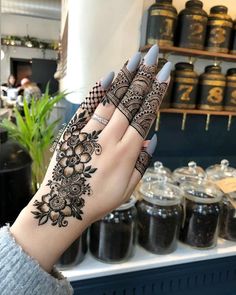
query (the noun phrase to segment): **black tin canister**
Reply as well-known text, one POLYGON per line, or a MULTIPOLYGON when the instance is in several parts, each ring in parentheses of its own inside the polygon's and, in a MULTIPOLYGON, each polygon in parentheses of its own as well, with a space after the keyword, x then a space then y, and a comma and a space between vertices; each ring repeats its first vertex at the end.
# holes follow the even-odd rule
POLYGON ((194 109, 196 105, 196 98, 197 90, 198 76, 196 72, 194 72, 194 69, 193 64, 181 62, 175 65, 175 69, 173 81, 172 96, 172 107, 176 108, 187 109, 194 109))
POLYGON ((236 54, 236 20, 235 20, 233 25, 232 40, 230 53, 232 54, 236 54))
POLYGON ((226 79, 225 77, 221 72, 221 67, 217 65, 210 65, 205 68, 205 72, 199 76, 199 83, 198 98, 199 100, 197 105, 198 109, 209 110, 216 110, 218 111, 223 109, 223 104, 224 92, 226 83, 226 79))
POLYGON ((146 37, 146 44, 152 45, 157 43, 160 45, 164 45, 173 46, 173 41, 174 33, 176 25, 177 17, 177 12, 175 8, 172 4, 172 0, 156 0, 156 3, 155 3, 149 7, 148 14, 147 32, 146 37))
POLYGON ((176 39, 176 45, 181 47, 188 48, 199 49, 203 49, 204 47, 206 32, 207 23, 208 17, 206 12, 202 9, 203 5, 202 1, 196 0, 191 0, 186 2, 185 7, 178 15, 178 21, 176 39))
POLYGON ((219 52, 227 53, 229 50, 231 38, 231 34, 233 25, 233 22, 231 18, 227 13, 228 10, 226 6, 215 6, 211 8, 209 17, 208 18, 207 26, 206 43, 206 48, 208 51, 219 52))
POLYGON ((236 68, 232 68, 227 71, 226 80, 226 85, 224 99, 224 110, 229 111, 236 111, 236 68))

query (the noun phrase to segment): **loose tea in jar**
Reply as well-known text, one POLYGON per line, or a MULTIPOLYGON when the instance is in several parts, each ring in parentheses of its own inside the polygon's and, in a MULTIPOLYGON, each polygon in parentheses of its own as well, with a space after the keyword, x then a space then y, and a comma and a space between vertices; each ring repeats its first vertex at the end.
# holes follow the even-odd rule
POLYGON ((219 218, 221 202, 223 193, 217 186, 210 182, 204 180, 200 180, 197 182, 184 182, 179 186, 184 190, 185 204, 185 213, 183 225, 180 232, 180 240, 185 243, 195 248, 206 249, 215 247, 217 243, 219 218))
POLYGON ((108 214, 102 219, 92 224, 90 228, 90 242, 89 247, 90 251, 95 258, 104 262, 111 263, 116 263, 127 260, 132 257, 134 253, 134 249, 136 241, 136 221, 137 211, 135 205, 136 199, 132 196, 129 201, 125 203, 115 210, 108 214))
POLYGON ((182 197, 182 192, 178 187, 167 182, 165 178, 161 177, 157 180, 150 183, 144 183, 140 190, 144 199, 137 202, 138 222, 138 233, 139 231, 138 240, 140 245, 148 251, 157 254, 167 254, 176 250, 180 227, 182 219, 182 207, 181 203, 182 197))

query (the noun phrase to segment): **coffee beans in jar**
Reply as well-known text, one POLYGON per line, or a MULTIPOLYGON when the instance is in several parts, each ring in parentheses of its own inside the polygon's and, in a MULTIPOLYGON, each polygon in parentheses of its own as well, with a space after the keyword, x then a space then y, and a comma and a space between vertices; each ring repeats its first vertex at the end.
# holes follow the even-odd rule
POLYGON ((167 183, 164 177, 160 177, 160 179, 151 183, 144 183, 140 189, 143 199, 137 202, 138 220, 138 240, 140 245, 148 251, 157 254, 167 254, 173 252, 177 247, 177 242, 179 235, 179 231, 182 220, 182 207, 181 203, 182 199, 182 193, 180 189, 174 185, 167 183))
POLYGON ((127 260, 132 257, 134 253, 134 249, 136 241, 136 221, 137 211, 135 205, 136 199, 132 196, 129 201, 107 215, 102 219, 92 224, 90 228, 90 240, 89 247, 90 251, 95 258, 104 262, 111 263, 116 263, 127 260))
POLYGON ((175 8, 172 4, 172 0, 156 0, 156 3, 155 3, 149 7, 148 14, 147 30, 146 37, 146 44, 152 45, 157 43, 157 41, 159 45, 164 45, 173 46, 173 38, 176 25, 177 16, 177 12, 175 8))
POLYGON ((233 22, 230 16, 227 14, 228 10, 226 6, 221 5, 219 6, 215 6, 211 8, 207 23, 206 46, 206 50, 216 52, 220 52, 227 53, 229 50, 230 45, 232 28, 233 26, 233 22))
POLYGON ((216 186, 210 182, 202 180, 197 181, 199 182, 183 182, 180 186, 184 192, 185 205, 185 209, 184 220, 183 225, 180 231, 180 240, 186 244, 195 248, 206 249, 215 247, 217 243, 219 218, 221 202, 223 193, 220 189, 216 186))
POLYGON ((224 110, 229 111, 236 111, 236 68, 231 68, 233 69, 228 69, 226 77, 226 85, 224 97, 224 110))
POLYGON ((208 17, 206 12, 202 9, 203 5, 202 1, 196 0, 191 0, 186 2, 184 10, 180 11, 178 18, 178 23, 176 33, 176 45, 181 47, 197 49, 203 49, 204 47, 206 33, 206 29, 208 17))

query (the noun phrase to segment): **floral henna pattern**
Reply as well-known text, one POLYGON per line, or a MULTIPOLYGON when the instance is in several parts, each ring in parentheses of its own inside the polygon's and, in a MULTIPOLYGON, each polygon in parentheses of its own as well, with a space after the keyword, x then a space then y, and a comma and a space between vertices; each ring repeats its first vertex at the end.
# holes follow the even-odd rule
POLYGON ((92 194, 92 190, 88 181, 88 180, 97 169, 88 164, 90 162, 93 152, 97 155, 101 154, 102 150, 101 145, 97 142, 100 131, 94 131, 91 133, 80 132, 81 128, 86 120, 86 110, 75 115, 68 125, 68 126, 59 145, 56 156, 57 164, 54 169, 52 175, 52 180, 49 180, 47 184, 50 190, 48 194, 43 195, 41 202, 37 200, 33 203, 37 210, 38 211, 32 211, 34 218, 38 219, 38 224, 41 225, 49 221, 55 226, 64 227, 68 225, 67 217, 74 217, 77 219, 81 220, 83 212, 82 209, 85 203, 84 196, 89 196, 92 194))
POLYGON ((128 62, 127 62, 118 74, 112 85, 109 90, 104 97, 103 96, 102 102, 104 106, 111 103, 115 105, 117 107, 123 97, 127 91, 137 71, 131 72, 130 73, 126 67, 126 66, 128 62))
POLYGON ((125 115, 129 122, 131 122, 133 118, 138 111, 141 105, 146 94, 150 91, 152 83, 153 83, 155 72, 156 74, 156 66, 147 66, 143 64, 140 67, 137 74, 134 79, 126 94, 118 106, 118 109, 125 115))
POLYGON ((135 168, 140 172, 141 176, 143 176, 150 163, 151 159, 151 156, 144 150, 142 150, 137 161, 136 160, 135 168))
POLYGON ((159 108, 166 91, 168 84, 164 82, 162 83, 155 81, 152 87, 152 91, 148 94, 143 103, 138 113, 135 115, 131 124, 139 133, 143 138, 145 138, 150 128, 156 117, 156 113, 159 108))

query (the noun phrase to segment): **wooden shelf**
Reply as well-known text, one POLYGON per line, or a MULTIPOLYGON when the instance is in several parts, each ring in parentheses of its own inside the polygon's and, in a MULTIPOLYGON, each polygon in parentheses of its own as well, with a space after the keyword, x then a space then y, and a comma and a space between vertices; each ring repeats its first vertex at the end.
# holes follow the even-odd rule
POLYGON ((167 108, 165 109, 160 109, 159 112, 162 113, 168 113, 185 114, 203 115, 209 115, 226 116, 236 116, 236 112, 224 111, 214 111, 202 110, 192 109, 194 110, 188 109, 179 109, 171 108, 167 108))
MULTIPOLYGON (((205 59, 220 60, 232 62, 236 62, 236 54, 229 54, 216 52, 212 52, 204 50, 200 50, 171 46, 159 46, 161 54, 162 53, 172 53, 170 54, 185 56, 203 58, 205 59)), ((150 49, 151 45, 146 45, 140 49, 142 53, 143 52, 146 52, 150 49)))

